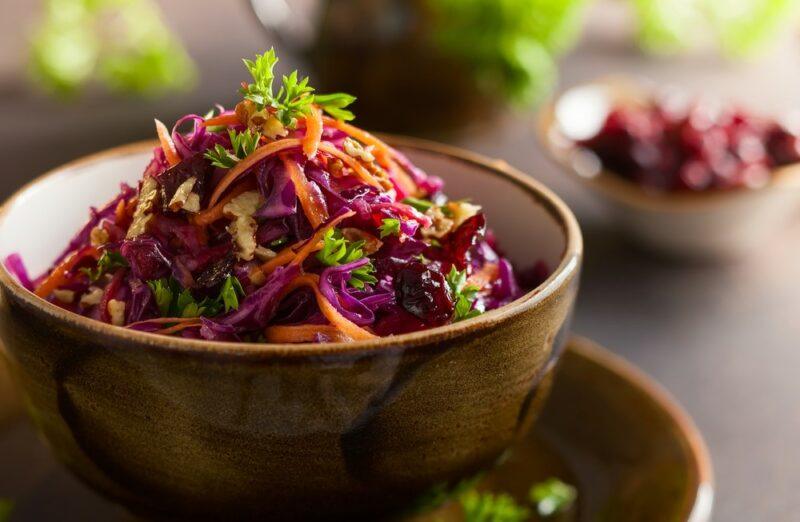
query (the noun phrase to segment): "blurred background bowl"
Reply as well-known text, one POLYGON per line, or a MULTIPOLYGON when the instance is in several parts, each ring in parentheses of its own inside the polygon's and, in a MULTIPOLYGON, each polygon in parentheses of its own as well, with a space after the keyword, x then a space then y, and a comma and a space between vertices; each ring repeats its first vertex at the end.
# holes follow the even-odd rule
POLYGON ((608 113, 615 107, 647 104, 656 89, 651 82, 632 78, 606 77, 565 90, 543 107, 538 120, 538 137, 541 145, 563 170, 579 181, 603 201, 616 225, 639 243, 673 259, 694 260, 715 260, 736 259, 756 251, 788 226, 800 213, 800 163, 774 169, 770 180, 764 187, 692 192, 659 192, 644 189, 640 185, 602 167, 596 155, 576 144, 575 140, 589 138, 602 126, 608 113))

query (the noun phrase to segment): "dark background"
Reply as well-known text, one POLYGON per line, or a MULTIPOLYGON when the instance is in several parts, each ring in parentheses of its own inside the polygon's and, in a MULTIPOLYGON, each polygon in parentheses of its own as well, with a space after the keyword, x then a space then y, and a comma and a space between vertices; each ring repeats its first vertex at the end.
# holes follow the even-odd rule
MULTIPOLYGON (((586 265, 574 328, 642 367, 673 393, 695 419, 710 448, 717 478, 716 520, 797 520, 800 506, 800 377, 800 227, 784 231, 740 263, 724 265, 682 265, 663 261, 640 252, 617 235, 607 223, 602 207, 545 159, 534 138, 534 112, 511 111, 496 121, 480 123, 436 138, 505 160, 552 187, 577 212, 586 236, 586 265)), ((183 113, 201 111, 213 101, 230 102, 244 73, 239 59, 269 46, 270 40, 243 2, 192 0, 190 10, 183 1, 160 1, 169 23, 183 39, 202 73, 196 91, 157 100, 130 100, 90 91, 76 103, 65 105, 36 93, 24 80, 26 35, 36 13, 36 2, 5 0, 0 25, 0 195, 4 196, 47 169, 84 154, 129 141, 153 137, 152 116, 170 122, 183 113)), ((671 60, 642 56, 630 43, 630 24, 616 4, 605 1, 591 10, 587 30, 580 45, 560 62, 562 88, 606 73, 632 73, 686 86, 692 91, 734 99, 763 112, 780 113, 800 106, 800 46, 794 36, 757 60, 733 65, 703 54, 671 60)))

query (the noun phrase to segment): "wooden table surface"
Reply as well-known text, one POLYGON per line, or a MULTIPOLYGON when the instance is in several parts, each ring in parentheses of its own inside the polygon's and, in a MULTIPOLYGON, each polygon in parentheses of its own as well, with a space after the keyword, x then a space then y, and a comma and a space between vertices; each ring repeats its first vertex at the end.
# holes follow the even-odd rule
MULTIPOLYGON (((506 115, 498 125, 469 129, 445 140, 502 159, 548 184, 568 202, 580 217, 586 240, 586 266, 573 329, 600 342, 646 370, 668 388, 693 416, 709 444, 717 475, 716 519, 725 521, 796 520, 800 509, 800 377, 800 226, 787 230, 745 261, 731 265, 682 265, 664 262, 637 251, 615 234, 598 205, 545 159, 534 139, 532 114, 523 112, 506 115)), ((0 195, 4 196, 44 170, 80 155, 120 143, 151 136, 152 115, 167 121, 182 113, 201 111, 213 101, 229 102, 242 75, 239 58, 269 44, 267 39, 241 2, 231 3, 224 17, 217 16, 220 4, 211 0, 193 0, 190 11, 183 2, 163 2, 171 24, 184 37, 204 74, 197 92, 157 101, 125 101, 104 95, 89 95, 72 105, 63 105, 30 93, 18 80, 23 46, 21 27, 32 18, 27 2, 12 0, 10 15, 0 21, 0 112, 7 123, 0 127, 0 195), (195 31, 199 24, 210 19, 221 26, 217 35, 195 31)), ((777 112, 800 105, 800 46, 792 41, 752 63, 730 64, 705 56, 679 60, 653 59, 632 50, 617 9, 596 11, 584 42, 562 62, 562 85, 569 86, 601 74, 627 72, 685 86, 699 93, 719 94, 742 101, 759 110, 777 112)))

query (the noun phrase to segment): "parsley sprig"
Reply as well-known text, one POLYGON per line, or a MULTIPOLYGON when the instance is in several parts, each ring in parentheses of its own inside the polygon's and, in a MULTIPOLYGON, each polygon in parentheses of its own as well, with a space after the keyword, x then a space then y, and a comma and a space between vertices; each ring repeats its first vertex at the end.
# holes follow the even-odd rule
MULTIPOLYGON (((505 493, 482 492, 475 489, 470 489, 458 495, 458 499, 466 522, 520 522, 530 519, 531 511, 527 505, 518 503, 513 497, 505 493)), ((572 486, 554 477, 532 485, 527 500, 541 518, 549 518, 564 512, 569 509, 577 498, 577 490, 572 486)))
POLYGON ((382 224, 379 228, 380 234, 381 239, 392 235, 399 236, 401 232, 400 227, 401 224, 399 219, 393 218, 385 218, 382 220, 382 224))
POLYGON ((254 152, 258 146, 260 138, 260 134, 249 129, 242 132, 238 132, 234 130, 229 130, 228 132, 231 144, 231 150, 226 149, 222 144, 216 144, 213 149, 206 150, 204 157, 211 161, 214 166, 227 169, 231 168, 237 164, 240 160, 245 158, 254 152))
POLYGON ((401 202, 411 206, 420 212, 423 213, 435 206, 433 202, 423 199, 411 197, 404 198, 401 202))
POLYGON ((97 262, 96 268, 84 267, 79 269, 79 271, 87 275, 87 276, 91 282, 96 282, 104 274, 120 268, 125 268, 129 266, 127 261, 119 252, 104 250, 97 262))
POLYGON ((576 488, 556 478, 552 477, 542 482, 533 485, 530 490, 529 495, 529 500, 536 508, 539 515, 546 518, 564 511, 572 505, 577 497, 577 492, 576 488))
POLYGON ((254 60, 245 59, 244 63, 253 78, 253 82, 242 86, 241 91, 244 98, 254 103, 258 110, 271 109, 282 124, 289 128, 295 128, 298 119, 307 115, 313 103, 335 118, 346 121, 354 119, 354 114, 345 108, 355 101, 355 97, 344 93, 321 95, 314 94, 314 88, 308 85, 308 77, 300 78, 296 70, 282 77, 281 86, 276 95, 273 90, 275 76, 274 69, 279 60, 273 48, 265 53, 256 56, 254 60))
POLYGON ((185 318, 205 316, 210 317, 215 316, 223 311, 227 312, 233 309, 239 309, 239 297, 244 296, 244 291, 238 279, 230 274, 222 284, 218 296, 213 298, 206 297, 199 301, 194 297, 189 289, 182 288, 175 278, 151 280, 147 282, 151 289, 162 317, 180 317, 185 318))
POLYGON ((466 270, 459 271, 453 266, 447 275, 446 280, 453 296, 455 302, 453 322, 456 322, 474 317, 480 315, 481 311, 475 308, 474 306, 479 288, 473 285, 467 285, 466 270))
MULTIPOLYGON (((355 241, 349 241, 343 237, 340 231, 334 227, 326 231, 322 248, 316 254, 317 259, 326 266, 338 266, 356 261, 365 257, 363 250, 365 241, 361 240, 355 241)), ((375 270, 371 262, 351 271, 351 276, 348 282, 353 288, 363 289, 366 284, 375 284, 377 280, 373 274, 375 270)))

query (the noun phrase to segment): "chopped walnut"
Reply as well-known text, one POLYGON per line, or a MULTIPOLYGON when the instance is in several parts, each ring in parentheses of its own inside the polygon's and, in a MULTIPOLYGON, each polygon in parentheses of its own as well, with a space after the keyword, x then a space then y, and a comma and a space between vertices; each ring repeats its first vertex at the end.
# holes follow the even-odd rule
POLYGON ((53 291, 54 297, 59 301, 65 304, 69 304, 73 302, 75 297, 75 292, 71 290, 61 289, 57 289, 53 291))
POLYGON ((481 207, 464 201, 454 201, 446 203, 446 207, 450 212, 451 216, 450 217, 453 221, 453 229, 457 228, 465 221, 480 212, 481 207))
POLYGON ((423 237, 442 238, 454 228, 454 221, 444 215, 440 207, 432 207, 426 211, 425 215, 431 218, 433 224, 429 227, 425 227, 421 230, 423 237))
POLYGON ((275 116, 270 116, 263 124, 261 128, 261 133, 271 139, 276 139, 288 135, 288 130, 275 116))
POLYGON ((257 224, 253 216, 261 204, 260 194, 256 191, 248 191, 237 196, 223 207, 223 214, 233 221, 226 227, 232 237, 237 248, 237 254, 240 259, 248 261, 253 259, 257 245, 255 235, 257 228, 257 224))
POLYGON ((125 312, 126 302, 112 299, 108 303, 107 307, 111 320, 111 324, 118 326, 123 326, 125 323, 125 312))
POLYGON ((101 302, 103 291, 101 288, 92 286, 88 290, 80 299, 80 304, 85 307, 97 305, 101 302))
POLYGON ((90 242, 92 246, 100 246, 106 244, 109 240, 109 235, 108 231, 101 226, 96 226, 91 230, 90 235, 90 242))
POLYGON ((277 256, 276 252, 268 248, 267 248, 260 245, 256 247, 254 253, 256 258, 257 258, 261 261, 268 261, 272 259, 277 256))
POLYGON ((372 152, 374 148, 372 145, 365 147, 357 141, 348 137, 343 142, 344 151, 349 155, 353 157, 358 158, 368 163, 371 163, 375 161, 375 157, 372 152))
POLYGON ((199 211, 199 196, 193 193, 192 191, 197 181, 196 177, 192 176, 183 182, 176 190, 168 205, 169 210, 176 212, 182 209, 188 210, 187 205, 189 198, 193 195, 197 196, 198 209, 199 211))
POLYGON ((370 255, 378 251, 384 243, 373 235, 358 228, 354 228, 346 227, 341 230, 343 237, 351 242, 360 241, 365 241, 362 249, 365 255, 370 255))
POLYGON ((144 178, 139 194, 137 205, 133 215, 132 222, 128 230, 126 237, 128 239, 132 239, 137 237, 146 231, 147 225, 153 216, 149 213, 153 207, 158 196, 158 183, 153 177, 149 176, 144 178))

